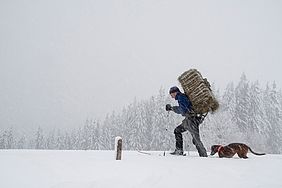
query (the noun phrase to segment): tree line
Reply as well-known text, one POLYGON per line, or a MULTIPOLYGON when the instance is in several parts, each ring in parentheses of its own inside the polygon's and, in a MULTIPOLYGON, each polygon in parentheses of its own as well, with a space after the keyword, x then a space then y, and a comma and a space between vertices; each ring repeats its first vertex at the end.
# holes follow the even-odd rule
MULTIPOLYGON (((0 130, 0 149, 47 149, 70 150, 112 150, 114 146, 114 139, 117 135, 123 137, 124 143, 123 147, 127 150, 170 150, 174 149, 174 136, 173 131, 176 126, 180 124, 183 118, 173 113, 169 113, 164 110, 165 104, 176 105, 176 102, 170 98, 166 89, 160 89, 159 93, 146 100, 140 101, 136 100, 119 112, 113 112, 107 115, 103 121, 92 119, 87 119, 82 127, 70 130, 62 130, 56 129, 47 131, 39 127, 31 134, 26 135, 22 133, 15 134, 16 131, 11 128, 4 130, 0 130)), ((232 82, 228 84, 224 91, 217 89, 212 89, 220 103, 220 107, 217 112, 208 115, 200 127, 201 136, 204 144, 207 148, 215 144, 228 144, 234 142, 242 142, 247 144, 255 150, 270 153, 282 153, 282 129, 281 125, 282 121, 282 92, 276 86, 275 82, 261 86, 258 81, 252 82, 248 80, 243 73, 237 85, 232 82)), ((190 135, 184 133, 185 150, 196 150, 192 144, 190 135)))

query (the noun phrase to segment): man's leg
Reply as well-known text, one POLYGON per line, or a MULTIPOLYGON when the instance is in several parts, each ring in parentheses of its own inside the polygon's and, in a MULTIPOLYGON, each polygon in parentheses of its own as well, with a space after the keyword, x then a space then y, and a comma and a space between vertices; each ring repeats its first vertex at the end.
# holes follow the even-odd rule
POLYGON ((182 133, 186 131, 187 129, 184 128, 183 123, 182 124, 176 127, 174 131, 176 142, 176 151, 182 151, 183 154, 183 140, 182 133))
POLYGON ((207 157, 207 153, 205 148, 201 140, 200 139, 200 135, 198 134, 193 134, 192 136, 193 138, 193 142, 197 149, 199 154, 199 156, 203 157, 207 157))
POLYGON ((196 122, 194 122, 189 119, 187 119, 187 121, 188 129, 191 134, 193 139, 192 138, 192 143, 195 145, 197 150, 199 154, 199 156, 203 157, 207 157, 207 153, 205 148, 201 140, 200 139, 199 128, 199 124, 196 122))

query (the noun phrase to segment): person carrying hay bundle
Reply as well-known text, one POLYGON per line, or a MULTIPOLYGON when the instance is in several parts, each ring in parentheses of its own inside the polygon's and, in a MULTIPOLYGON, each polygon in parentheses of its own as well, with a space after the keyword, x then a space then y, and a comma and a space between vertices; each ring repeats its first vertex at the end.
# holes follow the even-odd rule
POLYGON ((182 133, 188 130, 191 134, 193 139, 192 140, 198 151, 200 157, 207 157, 207 153, 205 148, 200 138, 199 129, 199 125, 202 123, 209 111, 214 112, 218 109, 219 105, 218 101, 215 98, 210 87, 210 85, 206 78, 203 78, 199 71, 195 69, 190 69, 182 74, 178 79, 185 93, 181 93, 178 87, 175 86, 170 88, 169 93, 171 97, 178 101, 179 106, 172 106, 169 104, 166 105, 166 111, 172 111, 185 117, 185 118, 179 126, 175 128, 174 132, 176 141, 176 150, 170 154, 177 155, 183 155, 183 142, 182 133))
POLYGON ((185 117, 185 118, 180 125, 175 128, 174 131, 176 142, 175 151, 169 154, 176 155, 183 155, 183 140, 182 133, 188 130, 192 136, 192 142, 196 147, 198 151, 200 157, 207 157, 207 153, 205 148, 200 138, 199 130, 199 126, 203 119, 201 116, 198 116, 194 115, 192 108, 192 104, 188 97, 188 96, 183 93, 181 93, 178 87, 175 86, 170 88, 169 93, 171 97, 178 101, 179 106, 172 106, 169 104, 166 105, 166 111, 172 111, 185 117))

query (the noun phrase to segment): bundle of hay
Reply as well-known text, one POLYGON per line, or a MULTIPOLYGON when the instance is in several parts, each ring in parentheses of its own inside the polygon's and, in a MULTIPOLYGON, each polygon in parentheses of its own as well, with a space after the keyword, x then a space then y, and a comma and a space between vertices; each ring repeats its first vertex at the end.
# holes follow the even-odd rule
POLYGON ((185 93, 189 98, 192 103, 194 111, 199 114, 204 114, 210 111, 214 112, 218 109, 219 105, 219 104, 215 98, 210 87, 210 85, 206 78, 204 79, 198 70, 194 69, 190 69, 182 74, 178 79, 185 93))

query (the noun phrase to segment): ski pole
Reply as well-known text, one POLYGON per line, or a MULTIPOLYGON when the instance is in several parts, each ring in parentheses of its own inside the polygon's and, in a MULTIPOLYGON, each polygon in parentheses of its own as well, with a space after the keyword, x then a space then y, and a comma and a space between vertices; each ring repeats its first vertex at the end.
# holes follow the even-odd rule
MULTIPOLYGON (((165 135, 165 139, 164 144, 166 141, 168 132, 168 128, 166 126, 165 131, 166 131, 165 135)), ((169 120, 169 112, 168 110, 167 117, 167 123, 169 120)), ((164 157, 166 154, 165 149, 163 155, 164 157)))

